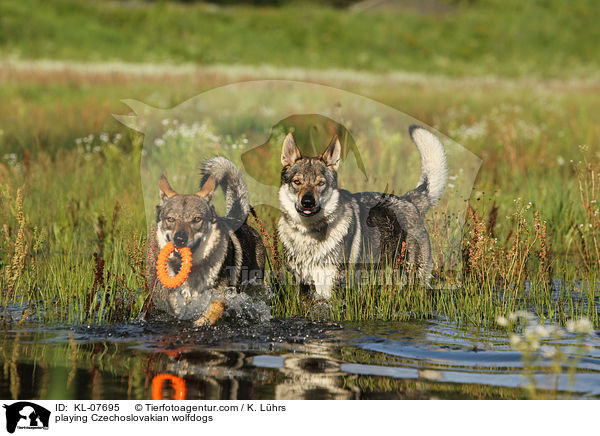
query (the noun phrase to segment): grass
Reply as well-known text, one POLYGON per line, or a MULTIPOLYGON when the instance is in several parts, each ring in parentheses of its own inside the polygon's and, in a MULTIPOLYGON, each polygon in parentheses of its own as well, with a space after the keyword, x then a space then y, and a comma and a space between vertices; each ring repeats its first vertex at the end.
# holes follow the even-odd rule
MULTIPOLYGON (((566 321, 586 314, 598 326, 597 295, 597 235, 598 159, 593 141, 584 152, 575 147, 581 140, 597 138, 598 128, 589 114, 598 102, 588 95, 588 88, 541 89, 527 90, 525 85, 517 89, 485 84, 461 102, 448 102, 457 93, 432 79, 428 90, 409 84, 387 94, 387 103, 405 108, 485 157, 471 200, 468 232, 464 235, 464 266, 468 273, 461 287, 451 292, 431 292, 415 287, 400 291, 397 287, 366 286, 359 292, 348 292, 331 306, 331 318, 338 320, 427 318, 434 316, 475 324, 491 324, 498 315, 521 309, 534 309, 541 318, 566 321), (562 126, 551 123, 559 114, 564 121, 562 126), (489 93, 494 91, 486 102, 479 93, 489 93), (435 105, 434 95, 446 104, 435 105), (547 284, 554 278, 555 288, 547 284)), ((138 315, 147 294, 145 287, 146 267, 143 258, 145 229, 139 170, 141 137, 110 120, 109 113, 115 110, 108 104, 134 80, 125 74, 116 76, 67 72, 29 75, 12 72, 16 86, 1 89, 8 97, 0 111, 19 104, 25 90, 44 84, 37 96, 46 104, 22 104, 20 117, 3 134, 4 160, 0 167, 3 203, 10 206, 1 210, 4 229, 1 288, 3 305, 23 302, 30 305, 29 316, 80 323, 125 319, 138 315), (111 124, 112 131, 76 140, 76 112, 87 109, 97 130, 111 124), (28 114, 35 110, 43 117, 55 116, 49 108, 56 102, 73 102, 63 110, 64 123, 40 123, 28 114), (105 94, 92 108, 86 108, 84 95, 97 83, 97 95, 105 94), (42 129, 51 142, 34 141, 42 129)), ((275 316, 310 316, 313 302, 298 295, 294 286, 285 286, 272 303, 275 316)), ((154 91, 155 98, 173 84, 181 84, 181 77, 161 77, 161 83, 154 77, 137 84, 133 94, 154 91)), ((369 94, 380 98, 387 87, 385 81, 364 87, 369 94)), ((183 77, 184 84, 200 80, 196 75, 183 77)), ((222 78, 208 77, 208 84, 219 84, 222 78)), ((264 219, 267 232, 273 236, 269 219, 264 219)), ((460 80, 453 85, 460 89, 460 80)))
POLYGON ((519 76, 525 74, 549 76, 578 75, 583 78, 596 71, 600 63, 596 42, 600 36, 595 20, 600 7, 594 0, 580 0, 571 4, 559 0, 526 2, 493 0, 465 2, 438 0, 428 13, 408 7, 391 10, 336 10, 299 3, 280 8, 217 7, 194 3, 186 4, 171 2, 97 2, 81 0, 59 0, 51 2, 36 0, 11 1, 3 0, 0 4, 0 54, 7 57, 95 61, 102 60, 134 62, 265 65, 310 68, 340 68, 379 71, 399 70, 454 75, 486 75, 519 76))
MULTIPOLYGON (((467 274, 461 286, 450 292, 409 288, 366 286, 358 292, 351 288, 331 305, 330 316, 336 320, 397 319, 441 317, 478 325, 492 325, 497 316, 521 309, 533 309, 540 317, 565 323, 569 319, 587 315, 598 327, 597 250, 597 218, 595 206, 598 194, 597 126, 590 117, 598 103, 589 93, 589 86, 539 84, 534 90, 516 80, 509 88, 504 82, 474 86, 470 95, 459 94, 463 81, 437 83, 432 77, 426 90, 409 82, 390 91, 385 80, 375 77, 366 84, 349 83, 349 87, 404 109, 450 135, 485 159, 473 193, 462 257, 467 274), (575 146, 585 141, 589 144, 584 151, 575 146), (553 124, 559 116, 563 123, 553 124)), ((0 107, 6 114, 17 105, 21 111, 1 137, 4 161, 0 164, 0 184, 3 203, 9 205, 1 211, 3 230, 0 285, 3 306, 24 302, 29 308, 28 315, 52 321, 91 322, 127 319, 139 315, 146 297, 145 228, 139 168, 142 137, 110 120, 110 112, 124 112, 111 104, 134 81, 133 98, 151 91, 156 99, 182 95, 183 84, 198 83, 203 77, 197 74, 153 77, 138 81, 126 74, 68 72, 11 73, 13 86, 0 88, 8 97, 0 107), (41 123, 29 114, 36 112, 42 119, 56 115, 50 108, 59 102, 70 102, 62 111, 65 122, 41 123), (77 113, 87 110, 94 139, 77 128, 77 113), (25 101, 21 95, 36 85, 43 104, 25 101), (97 93, 97 102, 89 109, 85 98, 90 87, 97 93), (44 135, 51 141, 34 140, 44 135), (86 140, 73 138, 78 132, 86 140)), ((311 316, 312 301, 297 294, 295 286, 284 286, 272 302, 274 316, 311 316)), ((203 86, 217 85, 226 79, 208 75, 203 86)), ((262 215, 272 242, 271 220, 262 215)), ((277 263, 271 249, 270 264, 277 263)))

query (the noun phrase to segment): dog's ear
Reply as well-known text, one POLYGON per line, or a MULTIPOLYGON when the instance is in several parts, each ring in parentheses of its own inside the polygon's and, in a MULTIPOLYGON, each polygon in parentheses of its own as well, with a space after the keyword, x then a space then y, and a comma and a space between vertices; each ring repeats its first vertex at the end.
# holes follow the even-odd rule
POLYGON ((216 182, 214 177, 211 174, 206 180, 202 186, 200 191, 199 191, 195 194, 209 201, 211 200, 216 186, 216 182))
POLYGON ((159 181, 160 201, 161 205, 168 199, 172 197, 177 194, 171 187, 167 179, 164 174, 161 174, 159 181))
POLYGON ((302 158, 300 151, 296 145, 292 133, 288 133, 283 142, 281 158, 281 162, 283 167, 287 167, 291 166, 298 160, 302 158))
POLYGON ((332 168, 337 171, 340 162, 341 152, 341 145, 337 136, 335 136, 332 140, 327 148, 320 157, 323 162, 328 166, 332 168))

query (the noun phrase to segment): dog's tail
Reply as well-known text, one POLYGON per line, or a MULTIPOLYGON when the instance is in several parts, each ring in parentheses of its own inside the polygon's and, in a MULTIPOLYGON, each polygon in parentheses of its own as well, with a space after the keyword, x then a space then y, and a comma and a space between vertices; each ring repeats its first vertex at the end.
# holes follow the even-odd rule
POLYGON ((205 162, 202 168, 202 177, 200 186, 203 186, 207 179, 211 176, 215 179, 215 183, 221 186, 224 192, 226 205, 226 217, 238 220, 245 221, 250 209, 248 190, 244 180, 241 174, 235 164, 224 157, 220 156, 209 159, 205 162))
POLYGON ((442 195, 446 184, 448 171, 447 167, 446 158, 443 146, 436 136, 425 129, 415 125, 411 125, 409 129, 410 136, 420 152, 421 158, 421 175, 416 188, 406 194, 406 196, 418 209, 422 216, 430 207, 435 205, 442 195))

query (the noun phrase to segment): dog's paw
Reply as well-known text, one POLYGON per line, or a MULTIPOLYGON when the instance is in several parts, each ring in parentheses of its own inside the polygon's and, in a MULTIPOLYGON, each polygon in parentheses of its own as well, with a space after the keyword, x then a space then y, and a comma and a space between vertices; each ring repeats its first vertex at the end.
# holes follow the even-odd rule
POLYGON ((211 326, 215 324, 224 314, 225 306, 223 302, 218 300, 212 302, 207 310, 204 315, 194 322, 194 326, 211 326))
POLYGON ((209 319, 205 316, 203 316, 195 321, 193 322, 194 326, 199 327, 211 325, 211 323, 209 319))

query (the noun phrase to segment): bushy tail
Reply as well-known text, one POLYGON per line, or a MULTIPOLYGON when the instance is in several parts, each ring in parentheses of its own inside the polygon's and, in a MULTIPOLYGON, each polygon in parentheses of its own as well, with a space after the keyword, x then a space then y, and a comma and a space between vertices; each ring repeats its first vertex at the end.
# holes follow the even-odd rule
POLYGON ((447 167, 446 158, 443 146, 436 136, 425 129, 415 125, 411 125, 409 129, 410 136, 420 152, 421 158, 421 175, 416 188, 409 192, 405 195, 412 203, 416 205, 422 215, 431 207, 435 205, 442 195, 446 184, 448 171, 447 167))
POLYGON ((202 169, 202 178, 200 186, 202 186, 208 178, 212 175, 217 185, 220 185, 224 192, 226 204, 226 217, 238 220, 244 222, 248 214, 250 207, 247 187, 243 178, 237 167, 230 161, 222 156, 218 156, 210 159, 205 162, 202 169))

